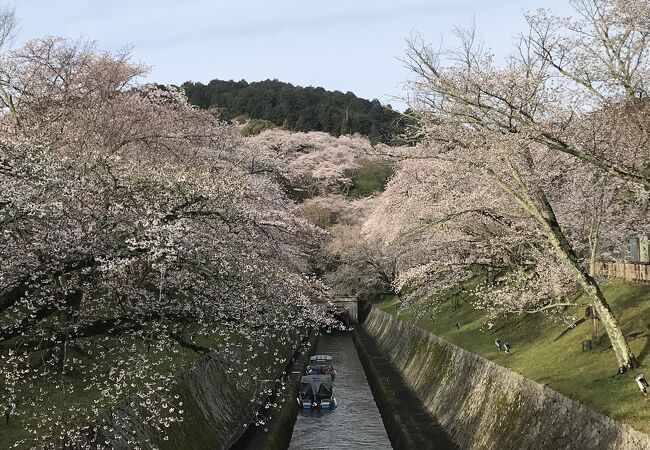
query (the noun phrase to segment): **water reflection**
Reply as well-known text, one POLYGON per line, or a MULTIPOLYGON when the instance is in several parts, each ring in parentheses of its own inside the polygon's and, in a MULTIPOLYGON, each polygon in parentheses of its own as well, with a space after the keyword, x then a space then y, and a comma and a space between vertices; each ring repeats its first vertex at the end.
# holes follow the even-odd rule
POLYGON ((344 449, 348 448, 382 450, 392 448, 353 343, 348 333, 334 333, 321 336, 317 353, 333 355, 337 373, 334 383, 334 392, 338 405, 334 411, 304 410, 299 411, 289 450, 320 449, 344 449))

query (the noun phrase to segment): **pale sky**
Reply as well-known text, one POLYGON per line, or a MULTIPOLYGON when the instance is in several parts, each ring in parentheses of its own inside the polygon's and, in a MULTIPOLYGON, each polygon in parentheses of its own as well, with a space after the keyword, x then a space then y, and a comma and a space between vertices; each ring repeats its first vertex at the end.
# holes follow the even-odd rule
POLYGON ((570 10, 567 0, 329 0, 322 1, 304 0, 211 0, 14 0, 16 13, 21 23, 19 42, 47 34, 74 38, 85 37, 96 40, 100 49, 117 50, 133 45, 136 60, 152 66, 149 81, 179 84, 187 80, 207 82, 214 78, 254 81, 273 78, 304 86, 321 86, 329 90, 351 91, 362 97, 400 106, 392 97, 401 95, 401 83, 409 76, 400 59, 404 53, 406 38, 416 31, 430 42, 439 42, 442 35, 447 42, 455 25, 468 26, 474 18, 480 34, 497 55, 505 55, 510 51, 513 38, 526 27, 522 12, 544 7, 566 15, 570 10))

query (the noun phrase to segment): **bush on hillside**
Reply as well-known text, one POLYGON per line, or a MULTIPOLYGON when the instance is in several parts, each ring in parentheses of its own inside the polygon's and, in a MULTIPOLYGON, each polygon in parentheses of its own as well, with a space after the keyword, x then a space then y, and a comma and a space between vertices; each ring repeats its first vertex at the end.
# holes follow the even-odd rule
POLYGON ((392 162, 386 161, 371 161, 364 165, 356 174, 352 179, 353 186, 348 195, 354 198, 360 198, 369 196, 375 193, 383 191, 388 181, 394 173, 394 167, 392 162))
POLYGON ((244 126, 241 132, 242 136, 254 136, 260 134, 262 131, 276 127, 272 122, 265 120, 256 119, 252 119, 244 126))

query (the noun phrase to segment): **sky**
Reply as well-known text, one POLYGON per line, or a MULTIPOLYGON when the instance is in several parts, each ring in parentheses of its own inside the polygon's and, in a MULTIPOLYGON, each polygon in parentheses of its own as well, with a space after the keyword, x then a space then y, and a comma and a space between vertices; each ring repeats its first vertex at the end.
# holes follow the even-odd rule
POLYGON ((151 66, 147 81, 178 84, 188 80, 206 82, 215 78, 254 81, 274 78, 303 86, 321 86, 330 90, 351 91, 358 96, 392 104, 401 110, 398 98, 404 94, 403 85, 409 74, 400 60, 406 48, 405 39, 417 32, 429 43, 452 42, 454 26, 468 26, 474 21, 483 40, 498 56, 504 56, 511 50, 514 37, 525 29, 524 12, 542 7, 564 14, 570 13, 567 0, 276 0, 184 0, 15 0, 13 4, 21 26, 18 43, 46 35, 92 39, 102 50, 117 51, 132 46, 135 60, 151 66))

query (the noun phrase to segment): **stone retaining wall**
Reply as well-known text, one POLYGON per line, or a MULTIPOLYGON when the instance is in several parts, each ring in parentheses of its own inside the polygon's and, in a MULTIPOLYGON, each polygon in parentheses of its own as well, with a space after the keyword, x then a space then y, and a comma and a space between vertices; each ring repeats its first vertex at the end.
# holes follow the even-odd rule
POLYGON ((411 389, 421 398, 425 406, 459 446, 464 449, 541 449, 627 450, 650 449, 650 437, 595 411, 544 386, 470 352, 461 349, 419 328, 374 308, 371 312, 364 326, 369 335, 375 339, 379 347, 394 363, 411 389))

